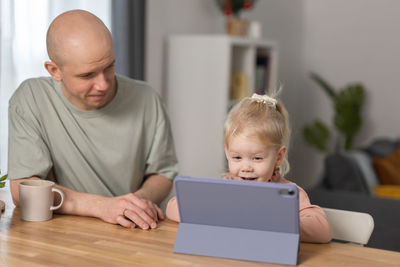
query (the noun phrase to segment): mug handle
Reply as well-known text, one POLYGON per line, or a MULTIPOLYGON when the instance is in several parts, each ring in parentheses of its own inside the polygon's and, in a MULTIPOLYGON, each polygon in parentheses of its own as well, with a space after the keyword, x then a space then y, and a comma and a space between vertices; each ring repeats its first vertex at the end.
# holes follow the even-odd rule
POLYGON ((57 193, 61 196, 61 200, 59 204, 56 206, 52 206, 51 205, 50 210, 55 210, 59 208, 60 208, 64 201, 64 195, 62 191, 58 189, 53 187, 52 190, 52 191, 57 193))

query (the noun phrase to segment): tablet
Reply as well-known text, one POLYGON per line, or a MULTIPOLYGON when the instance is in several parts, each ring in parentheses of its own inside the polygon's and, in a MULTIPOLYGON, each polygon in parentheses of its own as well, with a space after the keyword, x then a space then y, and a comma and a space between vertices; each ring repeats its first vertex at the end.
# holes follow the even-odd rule
POLYGON ((246 260, 295 265, 297 264, 297 255, 299 248, 299 215, 298 190, 295 185, 249 181, 227 180, 219 178, 206 178, 177 176, 174 182, 181 221, 178 230, 173 252, 246 260))

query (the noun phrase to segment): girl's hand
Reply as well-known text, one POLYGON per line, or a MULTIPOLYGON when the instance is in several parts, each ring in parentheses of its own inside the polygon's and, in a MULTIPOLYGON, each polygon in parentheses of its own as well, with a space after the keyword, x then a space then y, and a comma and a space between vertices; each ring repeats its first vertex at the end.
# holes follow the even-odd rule
POLYGON ((272 182, 277 182, 282 178, 283 178, 280 173, 280 167, 278 166, 276 166, 271 178, 272 180, 272 182))
POLYGON ((225 173, 227 174, 224 174, 223 178, 229 180, 240 180, 240 177, 234 175, 230 173, 225 173))

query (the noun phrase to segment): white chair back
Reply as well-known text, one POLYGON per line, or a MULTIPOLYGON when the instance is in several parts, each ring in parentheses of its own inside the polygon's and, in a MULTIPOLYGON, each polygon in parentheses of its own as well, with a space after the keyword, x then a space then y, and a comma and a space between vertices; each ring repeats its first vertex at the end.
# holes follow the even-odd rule
POLYGON ((358 244, 363 245, 367 244, 374 228, 374 222, 373 218, 370 214, 366 213, 343 210, 327 208, 323 208, 332 229, 333 239, 350 242, 358 244))

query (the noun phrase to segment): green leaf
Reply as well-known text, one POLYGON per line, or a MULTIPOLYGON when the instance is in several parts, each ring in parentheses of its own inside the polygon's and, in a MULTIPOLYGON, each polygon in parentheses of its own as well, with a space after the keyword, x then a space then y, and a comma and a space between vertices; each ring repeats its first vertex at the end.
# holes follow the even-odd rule
MULTIPOLYGON (((348 150, 352 148, 354 138, 361 128, 362 124, 362 110, 365 100, 365 91, 364 86, 360 83, 356 83, 350 84, 341 89, 336 92, 333 87, 318 75, 314 73, 311 73, 310 78, 321 87, 332 101, 334 110, 333 123, 340 136, 340 140, 344 139, 344 149, 348 150)), ((316 126, 314 122, 314 126, 306 126, 303 130, 303 134, 306 141, 311 145, 321 150, 327 149, 326 145, 323 132, 320 128, 321 133, 318 132, 318 126, 316 126)))
MULTIPOLYGON (((0 178, 0 188, 3 188, 5 186, 5 182, 1 182, 5 180, 6 180, 8 175, 7 174, 3 176, 0 178)), ((1 170, 0 173, 1 175, 1 170)))
POLYGON ((3 181, 7 179, 8 175, 7 174, 3 176, 0 178, 0 181, 3 181))
POLYGON ((241 12, 246 9, 246 3, 251 5, 251 8, 253 8, 257 0, 231 0, 229 3, 225 0, 215 0, 218 7, 223 14, 225 14, 225 12, 228 8, 230 10, 235 17, 239 17, 240 13, 241 12))
POLYGON ((306 142, 310 145, 316 148, 321 151, 326 152, 328 151, 327 142, 328 141, 330 137, 330 133, 328 128, 326 127, 324 123, 318 120, 315 120, 313 124, 307 125, 303 128, 303 136, 306 142))
POLYGON ((345 141, 345 149, 348 150, 352 148, 353 139, 357 133, 360 129, 362 124, 362 108, 364 103, 365 95, 364 87, 360 84, 351 84, 344 88, 338 93, 336 101, 334 107, 335 110, 334 123, 339 132, 344 135, 345 141))
POLYGON ((335 101, 336 97, 336 93, 333 87, 328 83, 321 77, 315 73, 311 73, 310 76, 311 79, 321 87, 332 101, 335 101))

